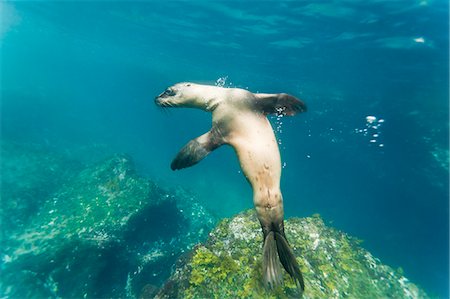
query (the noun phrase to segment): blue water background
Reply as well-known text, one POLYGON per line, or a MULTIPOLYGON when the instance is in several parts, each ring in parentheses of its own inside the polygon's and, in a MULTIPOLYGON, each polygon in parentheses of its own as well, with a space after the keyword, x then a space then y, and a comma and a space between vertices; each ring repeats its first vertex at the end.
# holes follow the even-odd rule
POLYGON ((308 112, 292 118, 282 118, 278 135, 284 167, 282 181, 286 217, 301 217, 319 213, 332 225, 364 240, 363 246, 389 266, 403 268, 405 275, 432 295, 448 298, 449 211, 448 206, 448 95, 448 1, 318 1, 213 2, 201 1, 99 2, 1 2, 1 101, 2 139, 45 144, 64 151, 103 144, 112 152, 125 152, 131 155, 142 173, 157 180, 161 185, 185 187, 197 193, 207 207, 225 218, 253 206, 251 190, 241 173, 234 153, 230 147, 219 148, 198 166, 174 173, 169 168, 171 159, 187 141, 210 130, 210 114, 186 108, 164 112, 154 107, 153 98, 168 86, 181 81, 214 84, 221 77, 230 86, 268 93, 287 92, 299 97, 308 104, 308 112), (369 127, 365 116, 374 116, 385 121, 369 127))

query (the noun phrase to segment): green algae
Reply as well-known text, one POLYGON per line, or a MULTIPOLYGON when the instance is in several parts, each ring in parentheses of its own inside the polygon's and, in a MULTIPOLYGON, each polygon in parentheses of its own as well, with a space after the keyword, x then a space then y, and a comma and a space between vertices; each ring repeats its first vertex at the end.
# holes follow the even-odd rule
MULTIPOLYGON (((168 192, 135 172, 131 159, 125 155, 117 155, 83 169, 78 163, 74 168, 64 169, 64 158, 45 156, 42 152, 27 154, 29 163, 36 171, 46 163, 49 167, 42 170, 45 177, 51 174, 58 176, 47 188, 53 192, 40 193, 39 208, 27 222, 20 222, 24 229, 15 229, 4 243, 2 278, 0 282, 1 296, 13 298, 56 298, 60 297, 83 298, 106 297, 153 298, 163 280, 169 276, 170 268, 181 254, 188 252, 179 259, 175 271, 158 294, 158 298, 298 298, 299 294, 293 281, 284 271, 284 284, 271 291, 266 290, 261 282, 262 233, 254 212, 248 211, 229 219, 224 219, 212 230, 215 220, 191 195, 179 189, 168 192), (209 232, 209 237, 203 245, 192 246, 205 238, 209 232)), ((285 222, 286 233, 305 278, 306 285, 305 298, 428 298, 424 292, 405 278, 401 270, 396 271, 385 265, 360 246, 362 242, 326 225, 318 214, 308 218, 292 218, 285 222)), ((20 190, 38 190, 43 178, 38 178, 21 186, 13 186, 13 192, 2 192, 2 197, 20 196, 20 190)), ((15 177, 10 177, 9 182, 15 182, 15 177)))
POLYGON ((149 180, 137 174, 130 157, 123 155, 116 155, 87 167, 63 182, 57 191, 47 197, 36 215, 24 229, 8 236, 10 238, 5 243, 3 259, 5 263, 0 283, 1 297, 20 298, 47 297, 56 298, 119 298, 123 297, 138 298, 141 293, 150 294, 155 292, 162 283, 170 274, 170 269, 178 257, 199 241, 204 239, 215 223, 215 219, 191 196, 181 190, 170 193, 149 180), (25 288, 16 283, 23 280, 25 288))
MULTIPOLYGON (((306 289, 302 298, 428 298, 425 292, 412 283, 400 273, 385 265, 360 246, 362 242, 326 225, 318 214, 313 217, 288 219, 285 224, 286 233, 305 279, 306 289)), ((292 279, 284 272, 284 284, 272 290, 265 289, 261 282, 261 268, 262 236, 258 222, 253 211, 247 211, 233 218, 223 220, 211 233, 206 243, 195 248, 190 258, 181 263, 172 276, 158 294, 157 298, 296 298, 300 296, 292 279)))

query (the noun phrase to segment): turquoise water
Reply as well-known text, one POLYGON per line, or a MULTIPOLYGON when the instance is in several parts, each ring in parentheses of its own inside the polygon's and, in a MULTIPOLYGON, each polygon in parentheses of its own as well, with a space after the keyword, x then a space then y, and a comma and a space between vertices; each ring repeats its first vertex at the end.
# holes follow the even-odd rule
POLYGON ((449 77, 448 72, 448 3, 444 1, 380 1, 309 2, 305 1, 274 2, 232 1, 49 2, 45 1, 1 2, 1 97, 2 141, 43 145, 61 152, 79 153, 86 159, 108 153, 125 152, 133 158, 140 172, 167 186, 182 186, 197 194, 205 206, 223 218, 252 207, 251 190, 241 172, 232 148, 222 147, 197 166, 173 173, 169 166, 173 157, 187 141, 209 130, 211 116, 201 111, 182 109, 163 112, 155 107, 153 99, 168 86, 183 81, 247 88, 251 91, 268 93, 287 92, 307 102, 309 112, 290 118, 272 119, 279 140, 283 164, 282 184, 286 217, 301 217, 319 213, 332 225, 364 240, 364 247, 393 268, 401 267, 405 275, 432 295, 448 298, 449 209, 448 118, 449 77))

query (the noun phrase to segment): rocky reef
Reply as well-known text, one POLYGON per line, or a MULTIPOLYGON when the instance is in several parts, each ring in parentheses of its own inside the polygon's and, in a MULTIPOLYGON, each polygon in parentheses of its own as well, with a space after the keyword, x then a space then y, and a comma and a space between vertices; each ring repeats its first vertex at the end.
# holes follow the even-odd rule
POLYGON ((181 190, 166 191, 147 179, 138 175, 129 157, 125 155, 116 155, 87 167, 72 168, 71 175, 60 175, 67 166, 62 160, 41 155, 35 156, 34 152, 26 154, 29 158, 23 164, 23 159, 3 156, 2 167, 7 166, 7 177, 3 179, 2 201, 16 202, 19 197, 23 207, 33 206, 33 213, 26 211, 17 216, 13 206, 3 210, 2 217, 15 218, 19 221, 10 221, 12 229, 3 229, 0 292, 1 298, 137 298, 144 294, 151 297, 169 276, 176 259, 195 244, 205 239, 215 224, 216 219, 198 203, 194 197, 181 190), (40 188, 43 193, 30 199, 19 195, 28 193, 31 186, 38 186, 45 178, 50 182, 40 188), (32 172, 26 175, 27 171, 39 169, 43 165, 48 165, 35 179, 32 172), (26 184, 22 187, 16 183, 22 175, 26 184), (22 165, 18 171, 13 164, 22 165))
MULTIPOLYGON (((293 281, 284 273, 284 284, 273 290, 266 290, 261 283, 262 234, 254 212, 248 211, 220 222, 215 228, 216 218, 204 208, 194 196, 180 189, 167 190, 137 173, 130 157, 126 155, 113 155, 95 163, 77 160, 73 154, 65 155, 54 153, 43 147, 2 142, 2 202, 1 209, 2 225, 0 298, 155 298, 269 298, 298 298, 299 294, 293 281)), ((424 292, 397 271, 383 264, 360 246, 360 241, 326 225, 318 215, 308 218, 292 218, 285 222, 286 232, 304 276, 306 284, 305 298, 428 298, 424 292)))
MULTIPOLYGON (((428 298, 424 291, 412 283, 399 272, 383 264, 360 246, 360 241, 324 224, 319 215, 307 218, 292 218, 285 222, 286 233, 304 275, 306 289, 303 298, 428 298)), ((179 260, 176 270, 155 298, 296 298, 300 296, 293 281, 284 272, 284 284, 272 290, 265 289, 261 282, 261 270, 262 235, 258 221, 253 211, 247 211, 232 218, 223 220, 210 234, 206 243, 197 246, 190 254, 179 260)))

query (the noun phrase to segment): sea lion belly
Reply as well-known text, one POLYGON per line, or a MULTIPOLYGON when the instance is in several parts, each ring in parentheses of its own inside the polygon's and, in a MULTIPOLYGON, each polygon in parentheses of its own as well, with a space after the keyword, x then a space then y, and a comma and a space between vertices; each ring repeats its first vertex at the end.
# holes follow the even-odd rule
POLYGON ((253 113, 254 115, 237 118, 244 121, 237 121, 234 131, 239 131, 229 141, 230 145, 234 148, 238 157, 241 168, 245 176, 251 185, 253 190, 253 202, 256 209, 258 218, 263 226, 269 227, 272 222, 281 222, 283 218, 283 208, 282 197, 280 189, 281 165, 281 160, 277 142, 270 123, 264 115, 260 115, 253 113))

